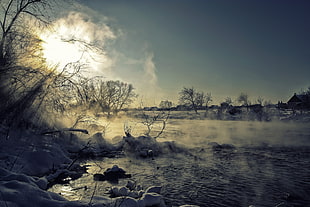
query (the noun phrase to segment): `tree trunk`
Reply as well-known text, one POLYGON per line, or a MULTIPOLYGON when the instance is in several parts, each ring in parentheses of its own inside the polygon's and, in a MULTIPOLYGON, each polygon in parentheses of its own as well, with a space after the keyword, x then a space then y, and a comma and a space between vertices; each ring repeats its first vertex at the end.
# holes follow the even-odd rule
POLYGON ((1 72, 3 69, 1 66, 5 66, 4 50, 4 44, 3 39, 0 43, 0 67, 1 67, 0 70, 1 72))

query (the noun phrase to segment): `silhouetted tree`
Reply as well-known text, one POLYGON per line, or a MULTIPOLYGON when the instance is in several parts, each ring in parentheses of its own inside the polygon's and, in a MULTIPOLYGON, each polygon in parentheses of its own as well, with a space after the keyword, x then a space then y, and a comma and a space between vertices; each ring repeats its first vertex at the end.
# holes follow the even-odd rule
POLYGON ((257 99, 257 103, 261 105, 262 107, 264 103, 264 97, 263 99, 260 95, 257 99))
POLYGON ((163 101, 161 101, 159 107, 163 109, 170 109, 172 107, 173 103, 171 101, 165 100, 163 101))
POLYGON ((32 29, 42 23, 47 23, 47 10, 53 1, 43 0, 6 0, 0 2, 0 90, 0 95, 6 99, 0 101, 1 116, 0 116, 1 122, 10 125, 15 120, 19 121, 25 118, 25 111, 35 113, 36 110, 30 110, 35 103, 38 107, 41 105, 45 96, 44 90, 52 87, 46 87, 52 83, 51 79, 55 78, 51 69, 47 70, 43 63, 44 62, 41 51, 41 41, 32 29))
POLYGON ((100 107, 103 112, 107 112, 109 116, 111 112, 112 112, 116 114, 125 106, 126 106, 133 102, 134 98, 138 95, 134 92, 134 88, 132 84, 128 84, 123 82, 117 81, 109 81, 97 80, 92 84, 91 88, 92 94, 88 94, 92 97, 94 102, 100 107))
POLYGON ((207 95, 205 97, 206 110, 208 110, 209 104, 210 103, 213 101, 212 98, 212 97, 211 93, 207 93, 207 95))
POLYGON ((183 104, 189 106, 197 113, 198 113, 198 108, 204 104, 205 102, 205 97, 203 92, 198 92, 192 87, 193 88, 188 88, 184 87, 179 93, 179 100, 180 104, 183 104))
POLYGON ((0 4, 1 17, 0 22, 0 64, 2 66, 14 63, 17 59, 17 58, 22 52, 24 55, 28 54, 20 50, 24 44, 28 44, 29 38, 33 33, 29 31, 28 27, 32 27, 34 26, 25 24, 26 20, 31 21, 32 25, 34 22, 47 24, 48 20, 48 10, 51 10, 51 5, 54 0, 8 0, 6 1, 1 1, 0 4))
POLYGON ((167 112, 163 111, 157 112, 153 111, 149 114, 148 114, 143 111, 141 124, 142 122, 142 124, 147 127, 147 131, 145 131, 144 135, 148 137, 152 135, 151 134, 151 133, 155 126, 159 127, 160 129, 157 133, 157 134, 152 136, 152 137, 156 139, 157 138, 162 134, 166 127, 167 121, 168 120, 170 115, 170 111, 167 112))
POLYGON ((195 101, 197 108, 200 108, 204 105, 205 101, 205 94, 202 92, 196 92, 196 96, 195 101))
POLYGON ((226 97, 224 102, 228 104, 229 107, 232 103, 233 103, 231 98, 230 97, 226 97))
POLYGON ((245 93, 241 93, 238 98, 237 101, 242 104, 242 105, 247 107, 247 111, 250 104, 250 102, 247 94, 245 93))

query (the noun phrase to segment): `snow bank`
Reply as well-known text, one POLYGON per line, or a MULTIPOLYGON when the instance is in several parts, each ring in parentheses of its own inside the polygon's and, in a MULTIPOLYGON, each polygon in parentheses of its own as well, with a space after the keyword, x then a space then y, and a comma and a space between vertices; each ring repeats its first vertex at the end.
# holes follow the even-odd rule
POLYGON ((0 168, 0 199, 3 206, 15 207, 60 207, 64 206, 69 207, 74 207, 87 206, 80 202, 74 202, 68 201, 59 195, 45 190, 47 185, 47 180, 43 178, 37 178, 18 173, 14 173, 10 171, 0 168))
POLYGON ((65 151, 63 146, 57 143, 53 137, 39 136, 25 133, 19 136, 12 136, 8 139, 0 138, 0 157, 6 159, 1 159, 0 166, 11 171, 16 172, 23 173, 27 175, 41 176, 48 173, 62 165, 71 163, 68 152, 65 151))
MULTIPOLYGON (((36 135, 29 132, 16 130, 12 131, 8 140, 1 136, 0 139, 0 206, 17 207, 43 207, 73 206, 77 207, 86 205, 80 202, 74 202, 68 201, 59 195, 51 192, 47 192, 48 180, 44 175, 50 174, 58 169, 69 165, 72 161, 69 157, 69 153, 65 148, 71 144, 63 140, 62 142, 60 137, 44 136, 36 135)), ((75 143, 70 145, 75 147, 75 150, 78 150, 80 146, 75 143)))

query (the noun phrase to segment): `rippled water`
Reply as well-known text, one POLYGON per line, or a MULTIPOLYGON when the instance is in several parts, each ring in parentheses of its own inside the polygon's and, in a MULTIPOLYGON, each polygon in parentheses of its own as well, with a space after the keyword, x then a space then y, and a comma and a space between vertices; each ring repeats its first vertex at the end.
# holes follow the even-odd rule
MULTIPOLYGON (((55 185, 51 191, 62 193, 66 197, 71 200, 91 197, 94 190, 96 195, 104 195, 110 186, 115 185, 107 182, 94 182, 92 174, 102 172, 113 165, 117 164, 133 176, 130 178, 145 187, 152 185, 163 185, 162 194, 168 207, 186 204, 194 204, 202 206, 247 206, 251 205, 260 206, 310 206, 310 130, 307 124, 279 123, 207 121, 189 120, 171 120, 166 133, 159 141, 172 140, 183 145, 186 150, 181 153, 164 154, 154 159, 138 159, 127 156, 122 156, 118 158, 106 158, 99 160, 86 162, 90 165, 89 174, 85 174, 82 178, 72 182, 66 186, 55 185), (233 144, 236 148, 227 148, 215 149, 209 142, 216 142, 220 144, 233 144)), ((119 186, 125 184, 127 180, 120 180, 119 186)))

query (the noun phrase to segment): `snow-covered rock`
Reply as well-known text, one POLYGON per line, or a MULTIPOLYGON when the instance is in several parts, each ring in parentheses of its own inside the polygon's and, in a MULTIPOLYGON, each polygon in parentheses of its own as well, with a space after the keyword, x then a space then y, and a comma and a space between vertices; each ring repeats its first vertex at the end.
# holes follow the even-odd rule
POLYGON ((145 207, 158 206, 162 207, 165 206, 162 195, 160 195, 156 193, 147 193, 143 194, 142 198, 140 199, 144 201, 145 207))
POLYGON ((137 191, 139 191, 143 190, 143 187, 141 185, 137 185, 136 188, 137 191))
POLYGON ((128 196, 129 192, 129 189, 128 188, 123 186, 123 188, 122 186, 119 190, 119 195, 122 196, 128 196))
POLYGON ((135 182, 134 182, 130 180, 127 182, 127 183, 126 187, 130 190, 134 190, 136 186, 135 182))
POLYGON ((145 207, 140 205, 142 204, 139 205, 141 206, 139 206, 138 202, 139 201, 135 199, 130 197, 119 197, 115 199, 111 206, 125 207, 145 207))
POLYGON ((162 187, 160 186, 152 186, 148 188, 147 188, 145 192, 148 193, 155 193, 160 194, 162 187))
POLYGON ((136 199, 141 197, 143 194, 139 195, 140 194, 136 191, 130 191, 128 194, 129 197, 136 198, 136 199))
POLYGON ((48 181, 46 178, 47 177, 44 177, 36 179, 35 184, 36 182, 36 184, 40 189, 45 190, 47 189, 48 181))
POLYGON ((110 193, 112 197, 118 197, 119 195, 119 188, 118 187, 115 187, 111 188, 112 189, 108 192, 110 193))
POLYGON ((142 197, 145 192, 143 190, 139 190, 138 192, 138 196, 139 198, 142 197))

